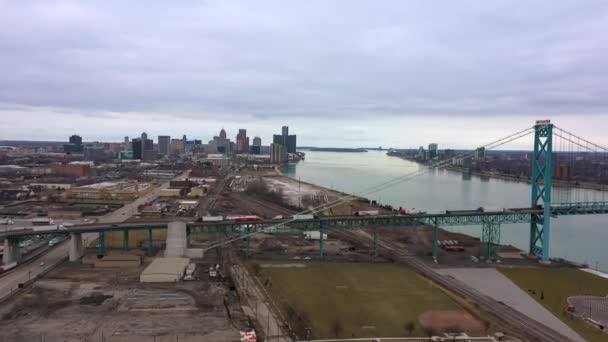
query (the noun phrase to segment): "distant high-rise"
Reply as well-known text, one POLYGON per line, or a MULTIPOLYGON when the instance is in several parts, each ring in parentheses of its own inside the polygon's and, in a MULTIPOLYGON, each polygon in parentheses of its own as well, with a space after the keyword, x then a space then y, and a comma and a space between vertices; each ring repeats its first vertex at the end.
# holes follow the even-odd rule
POLYGON ((257 137, 254 137, 252 146, 251 147, 251 153, 254 154, 260 154, 261 152, 261 138, 256 136, 257 137))
POLYGON ((140 138, 135 138, 131 140, 132 145, 133 159, 142 159, 142 142, 140 138))
POLYGON ((428 145, 428 159, 434 159, 438 154, 438 144, 436 143, 432 143, 428 145))
MULTIPOLYGON (((145 160, 153 160, 154 158, 154 147, 153 140, 149 139, 147 133, 143 132, 141 135, 141 149, 140 147, 141 153, 141 157, 138 159, 145 160)), ((133 149, 135 152, 135 147, 133 149)))
POLYGON ((420 146, 417 153, 416 158, 420 160, 426 160, 426 152, 423 146, 420 146))
POLYGON ((168 155, 170 152, 171 141, 171 137, 169 136, 158 136, 158 142, 159 152, 164 155, 168 155))
POLYGON ((246 129, 239 129, 239 132, 236 137, 236 152, 239 153, 249 153, 249 138, 246 133, 246 129))
POLYGON ((124 138, 124 143, 127 144, 130 142, 129 139, 128 135, 127 137, 126 135, 124 138))
POLYGON ((69 143, 65 145, 64 146, 64 152, 69 153, 82 153, 83 149, 82 142, 82 138, 78 135, 73 135, 69 137, 69 143))
POLYGON ((171 139, 170 148, 170 154, 173 155, 180 155, 184 153, 185 151, 185 145, 183 140, 181 139, 171 139))
POLYGON ((219 137, 223 139, 226 139, 227 137, 226 131, 222 128, 220 132, 220 133, 219 137))
POLYGON ((277 143, 272 143, 270 149, 271 147, 271 163, 275 163, 279 164, 284 163, 288 161, 288 154, 286 148, 283 144, 277 143))
POLYGON ((289 130, 288 126, 283 126, 282 129, 282 134, 280 135, 273 135, 273 143, 277 144, 281 144, 285 146, 287 150, 287 153, 296 153, 297 145, 296 139, 296 135, 289 135, 289 130))
POLYGON ((81 144, 82 146, 82 140, 81 136, 77 135, 71 135, 69 139, 69 143, 80 146, 81 144))
POLYGON ((485 147, 480 147, 476 149, 475 154, 475 158, 484 158, 485 156, 485 147))

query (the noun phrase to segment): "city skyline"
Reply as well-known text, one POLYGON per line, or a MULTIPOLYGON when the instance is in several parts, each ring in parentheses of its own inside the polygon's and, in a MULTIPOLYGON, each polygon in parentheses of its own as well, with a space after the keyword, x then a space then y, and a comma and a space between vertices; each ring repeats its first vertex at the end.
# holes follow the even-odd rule
POLYGON ((220 126, 234 132, 245 123, 249 131, 268 140, 278 123, 298 128, 301 145, 348 147, 385 145, 402 148, 413 147, 428 136, 445 146, 470 149, 505 133, 532 126, 535 120, 547 119, 578 132, 585 130, 592 140, 608 145, 601 126, 608 122, 606 88, 602 75, 606 69, 605 14, 608 4, 592 0, 582 7, 577 1, 517 3, 472 1, 455 4, 319 2, 294 5, 271 1, 252 6, 249 2, 213 3, 185 2, 179 7, 149 3, 144 14, 133 3, 80 2, 66 1, 59 4, 35 1, 26 4, 5 2, 0 5, 2 60, 0 67, 0 139, 62 140, 68 130, 96 140, 118 141, 124 136, 146 131, 153 137, 161 134, 211 137, 220 126))

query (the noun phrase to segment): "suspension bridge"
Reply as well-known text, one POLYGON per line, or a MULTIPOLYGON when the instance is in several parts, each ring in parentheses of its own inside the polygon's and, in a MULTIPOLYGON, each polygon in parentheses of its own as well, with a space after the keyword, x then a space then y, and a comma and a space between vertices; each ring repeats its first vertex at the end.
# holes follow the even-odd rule
MULTIPOLYGON (((495 258, 500 242, 501 228, 503 224, 529 223, 529 254, 536 256, 543 262, 550 261, 551 220, 560 216, 608 214, 608 203, 602 191, 601 198, 596 195, 590 197, 586 191, 557 191, 554 202, 554 172, 557 166, 559 186, 582 186, 574 170, 576 165, 582 164, 580 171, 591 172, 595 176, 585 178, 587 184, 608 184, 608 149, 555 126, 547 120, 537 121, 534 126, 483 146, 488 151, 533 134, 534 143, 531 161, 531 189, 530 206, 526 208, 510 208, 486 211, 482 209, 435 212, 404 215, 316 217, 312 219, 264 220, 253 222, 187 222, 188 233, 203 232, 221 232, 227 237, 206 247, 210 249, 242 239, 246 240, 246 255, 250 252, 249 244, 251 235, 261 233, 277 234, 297 231, 320 230, 320 257, 324 258, 324 246, 323 233, 328 230, 371 229, 374 236, 374 251, 378 251, 378 227, 410 227, 424 225, 433 227, 433 254, 436 258, 439 253, 438 243, 439 227, 481 225, 481 249, 485 258, 495 258)), ((148 233, 148 253, 152 254, 152 231, 158 229, 168 229, 167 222, 139 224, 104 224, 75 226, 59 231, 14 230, 1 233, 0 237, 5 239, 4 263, 19 259, 19 241, 32 235, 51 234, 70 234, 74 253, 78 253, 82 233, 99 233, 99 255, 106 255, 105 234, 112 232, 124 232, 123 248, 128 250, 128 231, 145 229, 148 233)), ((303 212, 316 214, 332 207, 413 179, 433 168, 445 168, 456 161, 473 157, 474 152, 463 154, 450 160, 440 161, 425 169, 394 178, 360 192, 303 212)))

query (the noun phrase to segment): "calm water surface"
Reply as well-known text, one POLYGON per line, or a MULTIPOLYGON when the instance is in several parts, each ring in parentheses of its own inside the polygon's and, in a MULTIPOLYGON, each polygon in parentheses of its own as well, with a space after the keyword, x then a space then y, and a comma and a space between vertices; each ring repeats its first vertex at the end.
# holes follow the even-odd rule
MULTIPOLYGON (((530 207, 530 185, 525 183, 477 177, 468 177, 460 173, 446 170, 431 170, 427 173, 377 192, 363 195, 380 203, 422 210, 469 209, 483 207, 487 210, 494 209, 525 207, 530 207)), ((385 151, 370 151, 366 153, 345 153, 305 151, 307 159, 296 164, 289 164, 284 171, 287 176, 297 179, 348 193, 357 193, 397 177, 421 170, 427 170, 424 166, 398 158, 387 156, 385 151)), ((598 265, 600 270, 608 271, 608 215, 590 215, 561 217, 552 220, 550 255, 556 257, 561 257, 580 262, 587 262, 593 269, 598 265)), ((503 224, 500 240, 527 251, 529 241, 529 224, 503 224)), ((571 190, 553 189, 553 202, 562 201, 608 200, 608 193, 596 191, 576 189, 571 190)), ((452 227, 448 229, 478 237, 482 234, 480 226, 452 227)))

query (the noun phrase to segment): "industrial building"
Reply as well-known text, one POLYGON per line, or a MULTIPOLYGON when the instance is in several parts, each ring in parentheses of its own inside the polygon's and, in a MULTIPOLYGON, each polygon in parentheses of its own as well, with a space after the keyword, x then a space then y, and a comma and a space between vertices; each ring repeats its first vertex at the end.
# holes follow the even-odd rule
POLYGON ((67 191, 67 198, 83 200, 108 200, 131 201, 149 192, 152 188, 151 183, 129 182, 102 182, 73 188, 72 188, 67 191))
POLYGON ((90 177, 92 174, 90 165, 86 164, 53 164, 50 166, 51 174, 56 175, 62 176, 83 177, 90 177))

